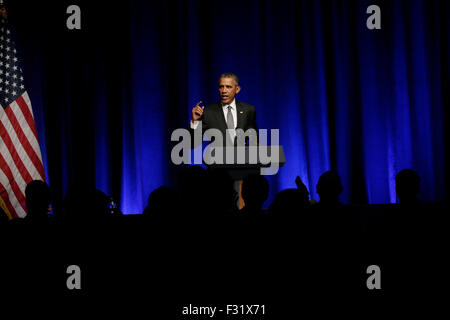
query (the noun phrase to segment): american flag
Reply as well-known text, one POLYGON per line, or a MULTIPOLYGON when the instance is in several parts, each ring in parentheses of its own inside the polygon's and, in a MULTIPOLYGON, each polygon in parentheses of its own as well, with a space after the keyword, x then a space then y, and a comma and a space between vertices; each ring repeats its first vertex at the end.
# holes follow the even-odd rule
POLYGON ((19 65, 16 51, 7 22, 6 10, 0 7, 0 110, 0 205, 10 219, 17 218, 22 218, 26 216, 25 196, 24 192, 27 184, 33 180, 45 180, 45 176, 30 99, 25 89, 22 71, 19 65))

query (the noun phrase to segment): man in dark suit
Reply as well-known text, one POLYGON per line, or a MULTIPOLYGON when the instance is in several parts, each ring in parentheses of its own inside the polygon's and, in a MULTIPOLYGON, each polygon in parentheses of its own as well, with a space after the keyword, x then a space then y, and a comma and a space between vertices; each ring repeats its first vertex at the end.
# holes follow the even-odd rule
POLYGON ((256 115, 254 106, 235 100, 235 96, 240 92, 239 79, 234 73, 225 73, 220 76, 218 87, 220 97, 220 101, 206 106, 201 106, 202 101, 198 102, 192 110, 192 119, 190 123, 191 133, 198 128, 201 121, 202 135, 207 130, 212 128, 220 130, 224 138, 229 137, 236 143, 236 129, 241 129, 245 132, 249 129, 253 129, 257 132, 256 115), (228 134, 227 129, 231 131, 228 134))
MULTIPOLYGON (((255 137, 254 142, 257 143, 257 135, 256 112, 254 106, 235 100, 235 96, 240 92, 239 79, 234 73, 225 73, 220 76, 218 86, 220 101, 206 106, 201 106, 202 101, 198 102, 192 110, 192 118, 190 125, 191 136, 194 137, 194 131, 198 129, 201 122, 202 138, 206 130, 211 129, 218 129, 222 134, 224 147, 227 143, 238 144, 245 144, 244 137, 236 135, 236 129, 241 129, 245 132, 250 129, 255 129, 255 137)), ((235 190, 237 194, 237 206, 240 210, 244 206, 244 202, 242 198, 242 180, 235 181, 235 190)), ((195 143, 195 139, 191 139, 194 141, 193 146, 198 147, 195 143)))

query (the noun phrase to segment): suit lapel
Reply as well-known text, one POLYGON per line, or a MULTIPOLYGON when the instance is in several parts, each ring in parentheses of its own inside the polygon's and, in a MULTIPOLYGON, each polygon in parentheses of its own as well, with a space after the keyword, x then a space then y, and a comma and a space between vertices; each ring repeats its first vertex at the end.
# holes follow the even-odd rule
POLYGON ((225 120, 222 106, 220 102, 220 100, 217 104, 217 109, 216 115, 219 121, 219 122, 222 126, 223 132, 226 132, 227 126, 226 120, 225 120))

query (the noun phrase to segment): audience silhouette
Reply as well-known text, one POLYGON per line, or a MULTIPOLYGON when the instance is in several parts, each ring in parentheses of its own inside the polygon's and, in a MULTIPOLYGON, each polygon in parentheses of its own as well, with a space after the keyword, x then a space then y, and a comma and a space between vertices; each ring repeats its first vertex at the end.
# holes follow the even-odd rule
POLYGON ((324 208, 329 208, 338 207, 342 204, 339 200, 339 195, 342 193, 343 189, 339 175, 334 171, 327 171, 321 175, 317 184, 316 190, 321 200, 316 204, 317 207, 324 208))
POLYGON ((305 203, 302 199, 303 195, 301 191, 297 189, 286 189, 281 191, 276 194, 275 198, 269 208, 269 213, 275 216, 279 216, 294 217, 300 214, 306 207, 305 203))
POLYGON ((178 212, 182 209, 179 205, 179 201, 177 193, 172 189, 165 186, 161 186, 150 193, 148 199, 146 208, 144 209, 143 214, 148 215, 160 217, 164 217, 164 215, 172 216, 174 214, 178 212))
POLYGON ((396 192, 398 200, 401 205, 415 205, 420 203, 418 196, 420 192, 420 179, 416 172, 410 169, 404 169, 397 173, 395 177, 396 188, 396 192))
MULTIPOLYGON (((237 192, 233 189, 234 182, 226 170, 214 168, 205 169, 199 166, 190 166, 181 172, 176 188, 161 186, 150 193, 143 214, 151 218, 211 218, 219 216, 262 216, 267 211, 262 208, 269 196, 269 184, 266 178, 258 174, 251 174, 244 178, 242 185, 242 197, 246 205, 239 211, 236 205, 237 192)), ((285 218, 300 218, 299 222, 330 231, 338 230, 358 229, 360 222, 358 216, 361 207, 341 204, 339 197, 344 188, 336 171, 331 170, 322 173, 315 188, 320 199, 317 203, 309 199, 309 191, 298 175, 295 181, 297 188, 290 188, 278 192, 269 206, 267 212, 269 216, 285 218), (342 216, 339 211, 346 211, 342 216)), ((87 188, 82 185, 72 185, 67 191, 63 204, 64 216, 70 221, 101 221, 108 216, 121 215, 120 210, 114 205, 113 200, 100 190, 87 188)), ((390 213, 371 224, 380 231, 385 224, 391 224, 393 229, 403 224, 405 219, 413 221, 409 208, 427 204, 419 200, 420 179, 417 173, 409 168, 396 173, 395 180, 400 213, 395 216, 391 214, 397 208, 393 205, 384 205, 385 211, 390 213)), ((47 221, 51 207, 51 192, 49 187, 44 181, 36 180, 28 184, 25 189, 27 213, 26 219, 12 219, 34 222, 47 221)), ((3 222, 7 222, 7 215, 2 213, 3 222)))
POLYGON ((103 191, 96 189, 90 189, 80 185, 75 184, 69 187, 63 202, 65 216, 71 220, 88 220, 92 219, 96 220, 111 216, 111 208, 109 207, 110 199, 103 191))
POLYGON ((97 189, 93 189, 88 193, 87 204, 88 207, 86 208, 91 218, 102 218, 106 217, 110 215, 109 200, 107 195, 102 191, 97 189))
POLYGON ((294 217, 294 218, 305 212, 309 207, 309 202, 308 195, 302 190, 291 188, 280 191, 275 197, 272 203, 269 208, 270 214, 277 216, 294 217))
POLYGON ((26 220, 33 222, 45 222, 48 218, 49 213, 51 209, 51 192, 49 186, 44 182, 40 180, 34 180, 29 183, 26 187, 25 192, 27 213, 26 220))

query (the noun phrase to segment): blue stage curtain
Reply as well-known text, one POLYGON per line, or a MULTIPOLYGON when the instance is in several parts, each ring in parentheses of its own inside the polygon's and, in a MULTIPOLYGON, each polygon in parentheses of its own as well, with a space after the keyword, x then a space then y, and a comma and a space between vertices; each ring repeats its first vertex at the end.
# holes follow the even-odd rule
POLYGON ((141 213, 149 193, 160 185, 174 185, 177 169, 170 161, 170 134, 175 128, 187 127, 192 107, 201 99, 205 104, 217 101, 217 77, 224 72, 234 72, 241 78, 242 91, 237 98, 256 106, 259 128, 280 129, 280 143, 284 146, 287 162, 277 175, 268 177, 271 190, 268 205, 278 191, 295 186, 294 179, 298 175, 303 179, 313 199, 318 199, 315 189, 319 177, 325 170, 336 169, 341 176, 345 189, 341 199, 347 203, 396 203, 394 175, 403 168, 416 169, 422 180, 421 198, 425 200, 443 200, 448 193, 446 140, 449 100, 450 5, 448 1, 427 0, 395 1, 273 1, 251 0, 209 1, 165 0, 161 1, 124 1, 120 3, 78 1, 82 11, 82 30, 67 30, 65 8, 72 3, 64 0, 58 4, 27 4, 16 1, 9 3, 10 18, 15 27, 24 67, 26 84, 33 104, 47 174, 58 204, 70 184, 79 183, 94 186, 120 199, 123 213, 141 213), (368 30, 366 8, 374 3, 381 7, 381 30, 368 30), (29 6, 29 13, 20 11, 21 6, 29 6))

